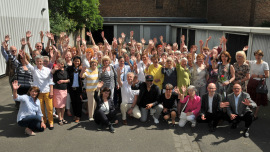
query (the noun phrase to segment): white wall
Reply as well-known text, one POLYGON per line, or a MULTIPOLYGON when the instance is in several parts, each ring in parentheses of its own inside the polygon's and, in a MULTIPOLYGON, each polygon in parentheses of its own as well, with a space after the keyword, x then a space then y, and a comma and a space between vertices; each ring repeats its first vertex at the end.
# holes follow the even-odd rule
MULTIPOLYGON (((32 34, 31 40, 32 48, 34 48, 35 43, 40 41, 39 33, 41 30, 45 32, 50 30, 49 25, 48 2, 48 0, 0 0, 0 42, 3 42, 5 35, 9 34, 11 39, 9 42, 9 46, 15 46, 18 50, 21 48, 20 41, 21 38, 25 37, 26 31, 31 30, 32 34), (46 9, 42 17, 41 12, 42 8, 46 9)), ((0 75, 5 74, 5 70, 6 66, 5 60, 1 53, 0 58, 0 75)), ((47 40, 44 36, 44 41, 46 44, 47 40)), ((28 52, 28 47, 26 47, 26 51, 28 52)))

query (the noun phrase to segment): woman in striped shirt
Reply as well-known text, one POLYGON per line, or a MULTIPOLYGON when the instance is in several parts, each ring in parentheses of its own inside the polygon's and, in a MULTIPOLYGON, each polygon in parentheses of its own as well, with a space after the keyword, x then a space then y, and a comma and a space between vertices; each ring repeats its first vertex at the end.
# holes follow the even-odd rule
POLYGON ((88 108, 89 120, 92 121, 93 121, 93 114, 96 106, 95 105, 94 96, 94 92, 97 88, 98 80, 98 71, 97 66, 98 62, 95 60, 91 60, 90 63, 90 68, 83 67, 82 72, 81 70, 80 77, 82 78, 86 78, 86 89, 88 100, 88 108))

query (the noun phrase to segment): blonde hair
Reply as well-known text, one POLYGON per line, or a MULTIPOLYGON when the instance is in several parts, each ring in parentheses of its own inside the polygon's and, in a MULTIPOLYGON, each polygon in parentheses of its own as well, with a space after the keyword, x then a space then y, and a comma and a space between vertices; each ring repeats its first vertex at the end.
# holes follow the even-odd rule
POLYGON ((246 60, 246 55, 244 51, 237 51, 235 57, 237 60, 237 55, 242 55, 244 59, 245 62, 246 60))
POLYGON ((102 65, 104 65, 104 61, 107 60, 108 60, 110 64, 111 62, 111 60, 109 56, 104 56, 102 59, 102 65))

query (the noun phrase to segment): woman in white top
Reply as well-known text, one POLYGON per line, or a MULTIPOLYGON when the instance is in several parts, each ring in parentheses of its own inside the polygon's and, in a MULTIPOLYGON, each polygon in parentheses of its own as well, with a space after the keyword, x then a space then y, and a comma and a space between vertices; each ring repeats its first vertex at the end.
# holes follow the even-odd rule
POLYGON ((258 113, 260 106, 260 105, 267 106, 268 101, 267 98, 267 94, 256 93, 256 89, 259 84, 259 80, 260 82, 261 78, 264 82, 264 84, 267 77, 268 79, 269 75, 269 67, 268 63, 262 60, 263 54, 264 56, 263 51, 259 50, 258 50, 254 52, 254 57, 255 55, 256 60, 250 61, 248 62, 250 67, 250 77, 251 75, 249 82, 247 86, 247 91, 250 95, 251 99, 256 102, 257 106, 257 107, 254 113, 254 119, 255 121, 258 117, 258 113))

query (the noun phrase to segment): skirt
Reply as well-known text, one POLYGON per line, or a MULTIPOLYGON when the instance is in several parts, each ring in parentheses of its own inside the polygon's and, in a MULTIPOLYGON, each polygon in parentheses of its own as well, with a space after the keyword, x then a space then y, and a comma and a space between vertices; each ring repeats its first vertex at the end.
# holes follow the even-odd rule
POLYGON ((53 104, 55 108, 64 108, 66 104, 67 96, 67 90, 65 90, 53 89, 53 104))
POLYGON ((259 84, 259 80, 256 80, 251 78, 248 83, 247 88, 247 92, 250 96, 253 101, 256 102, 257 106, 263 105, 261 106, 266 106, 268 105, 268 101, 267 94, 263 94, 259 93, 256 92, 256 89, 259 84))

